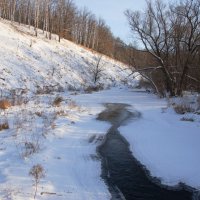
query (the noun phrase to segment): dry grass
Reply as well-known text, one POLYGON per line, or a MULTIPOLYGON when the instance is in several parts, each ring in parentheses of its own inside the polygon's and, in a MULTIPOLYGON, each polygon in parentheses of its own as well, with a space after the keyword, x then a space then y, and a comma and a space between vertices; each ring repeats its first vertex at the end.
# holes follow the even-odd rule
POLYGON ((7 109, 11 107, 11 103, 6 99, 2 100, 0 100, 0 109, 4 109, 3 110, 7 109))
POLYGON ((45 85, 41 87, 39 86, 37 86, 37 89, 36 94, 40 95, 47 94, 52 94, 54 92, 63 92, 64 90, 64 88, 58 84, 54 85, 45 85))
POLYGON ((28 157, 34 154, 39 152, 40 150, 40 146, 39 141, 35 142, 25 142, 24 145, 25 148, 24 155, 22 156, 27 157, 28 157))
POLYGON ((8 122, 4 122, 6 123, 0 124, 0 131, 4 130, 9 129, 9 125, 8 122))
POLYGON ((97 92, 104 89, 105 88, 101 85, 96 85, 98 86, 90 86, 86 88, 85 88, 84 92, 85 90, 85 93, 88 93, 97 92))
POLYGON ((68 112, 63 110, 60 110, 56 112, 56 115, 59 116, 68 116, 70 114, 68 112))
POLYGON ((189 117, 183 117, 179 120, 184 121, 194 122, 195 120, 193 118, 189 117))
POLYGON ((38 165, 34 165, 31 169, 30 168, 29 175, 33 177, 34 181, 35 188, 34 199, 36 198, 38 185, 40 181, 40 179, 45 177, 45 171, 42 165, 40 164, 36 164, 38 165))
POLYGON ((42 117, 43 113, 44 112, 35 112, 35 113, 38 117, 42 117))
POLYGON ((182 104, 176 105, 178 104, 174 105, 174 109, 177 114, 181 114, 190 113, 195 111, 190 105, 182 104))
POLYGON ((61 97, 56 97, 53 102, 53 106, 58 107, 59 107, 61 103, 63 100, 63 98, 61 97))

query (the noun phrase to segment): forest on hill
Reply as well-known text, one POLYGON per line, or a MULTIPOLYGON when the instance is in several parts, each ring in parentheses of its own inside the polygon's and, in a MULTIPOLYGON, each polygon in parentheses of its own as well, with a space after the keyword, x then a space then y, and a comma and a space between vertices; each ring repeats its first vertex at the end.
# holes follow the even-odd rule
POLYGON ((114 36, 111 30, 103 19, 97 17, 91 12, 87 8, 79 9, 76 5, 73 0, 0 0, 0 14, 1 18, 25 24, 29 26, 34 26, 36 37, 38 33, 38 29, 42 29, 47 38, 51 39, 52 33, 59 35, 59 41, 64 38, 111 57, 129 65, 133 72, 140 72, 144 79, 148 81, 155 92, 160 94, 160 96, 164 96, 168 93, 171 96, 181 96, 184 90, 196 91, 200 91, 200 30, 200 0, 186 0, 174 3, 165 4, 161 1, 147 1, 146 9, 142 12, 127 10, 125 14, 129 22, 132 35, 140 42, 141 46, 139 49, 130 44, 125 44, 121 39, 114 36))

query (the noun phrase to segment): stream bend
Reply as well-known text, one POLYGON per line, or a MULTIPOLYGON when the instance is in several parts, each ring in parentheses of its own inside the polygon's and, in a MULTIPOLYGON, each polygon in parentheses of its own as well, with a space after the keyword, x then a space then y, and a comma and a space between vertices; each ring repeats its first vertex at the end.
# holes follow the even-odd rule
POLYGON ((105 181, 108 186, 110 192, 112 196, 112 200, 118 199, 135 200, 192 200, 192 191, 188 190, 185 186, 181 186, 174 188, 170 188, 162 186, 159 181, 154 179, 150 178, 149 173, 134 157, 129 149, 129 144, 126 140, 120 133, 118 130, 119 127, 131 121, 139 119, 142 115, 136 111, 132 112, 128 109, 129 105, 125 104, 113 103, 104 104, 106 109, 98 115, 97 120, 105 121, 110 122, 112 126, 108 131, 103 142, 97 149, 97 150, 101 157, 102 165, 102 172, 101 176, 105 181))

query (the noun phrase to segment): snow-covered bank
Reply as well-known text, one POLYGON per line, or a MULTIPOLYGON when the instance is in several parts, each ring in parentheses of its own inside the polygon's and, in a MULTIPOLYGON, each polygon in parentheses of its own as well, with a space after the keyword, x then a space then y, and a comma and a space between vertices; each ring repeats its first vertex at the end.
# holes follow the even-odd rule
MULTIPOLYGON (((167 101, 164 99, 160 99, 154 95, 149 94, 135 90, 136 91, 113 90, 111 91, 105 91, 101 93, 95 93, 91 99, 91 104, 104 102, 111 103, 126 103, 131 105, 131 107, 142 113, 142 118, 127 125, 120 128, 120 132, 127 140, 130 144, 131 150, 136 158, 144 165, 145 165, 150 172, 152 176, 160 178, 163 184, 174 186, 181 182, 185 183, 190 186, 200 189, 200 156, 199 158, 200 147, 199 143, 200 139, 200 116, 196 115, 194 116, 195 122, 180 121, 184 115, 177 115, 172 109, 168 108, 167 101), (93 102, 93 98, 96 100, 93 102)), ((84 95, 79 97, 81 101, 84 95)))
MULTIPOLYGON (((200 189, 200 156, 199 158, 200 147, 199 143, 200 139, 200 116, 196 115, 194 116, 195 120, 194 122, 182 121, 181 118, 185 115, 177 115, 171 108, 167 108, 168 104, 165 99, 160 99, 156 96, 135 90, 122 90, 115 89, 106 91, 93 94, 89 104, 104 103, 127 103, 142 114, 142 118, 127 125, 120 128, 120 132, 127 140, 130 144, 131 151, 138 160, 150 170, 151 175, 161 179, 162 183, 167 185, 174 186, 181 182, 185 183, 190 186, 200 189)), ((86 105, 88 104, 87 97, 87 95, 82 95, 77 98, 86 105)))
POLYGON ((134 94, 135 97, 131 103, 135 109, 140 111, 142 114, 142 119, 120 128, 120 133, 129 141, 131 150, 136 158, 149 170, 152 176, 160 179, 163 184, 174 186, 181 182, 195 188, 200 189, 200 172, 199 168, 200 164, 200 160, 199 156, 200 148, 199 144, 200 138, 200 116, 193 116, 196 122, 182 121, 182 115, 178 115, 171 109, 166 109, 166 105, 164 101, 156 99, 147 95, 140 95, 134 94))

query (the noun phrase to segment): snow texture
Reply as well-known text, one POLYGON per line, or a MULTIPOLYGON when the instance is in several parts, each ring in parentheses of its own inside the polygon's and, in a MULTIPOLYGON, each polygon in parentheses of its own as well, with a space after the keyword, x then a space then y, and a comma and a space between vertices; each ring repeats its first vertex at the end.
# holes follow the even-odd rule
POLYGON ((102 62, 105 69, 104 74, 98 83, 106 87, 117 86, 119 87, 94 93, 87 94, 82 91, 70 91, 66 89, 72 88, 81 90, 85 87, 94 85, 91 73, 91 67, 99 55, 63 39, 60 44, 54 34, 52 41, 47 40, 41 31, 38 38, 33 36, 33 29, 29 29, 25 26, 12 25, 7 21, 0 20, 0 68, 1 72, 0 77, 0 88, 3 96, 7 91, 22 88, 29 91, 15 97, 15 105, 5 111, 1 110, 0 123, 9 123, 9 129, 0 131, 0 199, 5 200, 9 199, 16 200, 32 200, 34 195, 34 180, 29 174, 30 169, 37 164, 41 164, 45 171, 45 177, 40 180, 36 199, 45 200, 103 200, 112 198, 101 176, 101 161, 96 151, 111 124, 95 120, 97 116, 104 108, 102 103, 125 103, 131 105, 130 110, 141 112, 142 117, 120 128, 120 132, 130 144, 130 148, 134 155, 150 172, 152 176, 160 178, 163 184, 173 186, 183 182, 200 190, 200 159, 199 155, 200 149, 200 121, 199 116, 191 114, 188 116, 195 118, 194 122, 180 120, 183 116, 178 115, 168 106, 168 102, 164 99, 160 99, 154 95, 148 94, 140 90, 133 89, 126 87, 136 85, 137 81, 128 76, 131 72, 126 70, 127 66, 104 56, 102 62), (37 89, 52 85, 58 85, 63 88, 64 92, 56 92, 49 94, 38 94, 37 89), (59 105, 55 105, 55 100, 58 96, 63 98, 59 105))

